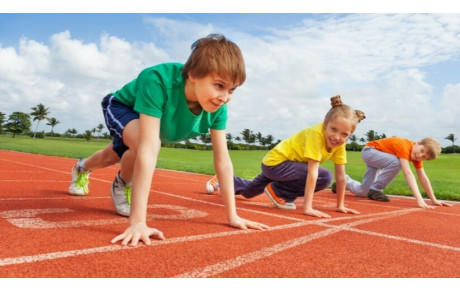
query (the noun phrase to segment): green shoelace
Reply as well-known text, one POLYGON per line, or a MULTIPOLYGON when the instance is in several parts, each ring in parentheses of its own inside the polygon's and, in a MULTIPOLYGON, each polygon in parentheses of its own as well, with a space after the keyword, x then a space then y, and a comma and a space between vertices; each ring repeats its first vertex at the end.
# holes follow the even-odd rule
POLYGON ((124 193, 126 201, 127 199, 128 205, 131 205, 131 188, 133 187, 129 186, 125 186, 124 189, 124 193))
POLYGON ((87 195, 89 192, 89 187, 88 189, 89 182, 88 173, 78 173, 76 182, 75 183, 76 187, 84 189, 83 190, 85 195, 87 195))

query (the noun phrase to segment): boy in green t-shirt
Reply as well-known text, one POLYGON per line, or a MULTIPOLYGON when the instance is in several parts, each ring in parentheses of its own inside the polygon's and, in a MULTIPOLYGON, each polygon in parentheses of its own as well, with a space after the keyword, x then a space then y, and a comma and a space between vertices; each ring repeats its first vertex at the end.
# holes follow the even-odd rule
POLYGON ((269 226, 241 218, 236 214, 233 179, 233 167, 228 153, 225 130, 227 118, 227 106, 236 88, 244 83, 246 77, 243 56, 238 46, 221 35, 212 34, 195 42, 192 46, 192 52, 185 65, 174 63, 162 64, 143 70, 138 77, 119 90, 106 96, 101 103, 107 126, 113 138, 113 142, 106 147, 87 158, 77 162, 72 169, 72 182, 69 188, 69 195, 88 195, 89 173, 93 170, 111 165, 121 161, 120 170, 111 186, 111 193, 117 213, 124 216, 129 216, 129 225, 125 232, 114 238, 112 242, 120 241, 124 245, 129 244, 135 246, 140 240, 150 245, 150 236, 159 239, 164 239, 163 233, 157 229, 148 227, 146 223, 147 204, 152 178, 161 144, 183 140, 206 133, 210 130, 214 153, 215 169, 220 181, 227 186, 222 188, 222 195, 227 217, 231 226, 243 229, 265 229, 269 226))

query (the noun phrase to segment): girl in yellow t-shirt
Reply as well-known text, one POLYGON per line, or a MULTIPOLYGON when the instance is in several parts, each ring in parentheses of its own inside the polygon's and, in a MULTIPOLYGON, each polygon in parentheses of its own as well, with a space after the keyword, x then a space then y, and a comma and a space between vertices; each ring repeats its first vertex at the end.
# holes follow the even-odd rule
MULTIPOLYGON (((346 161, 346 142, 355 130, 357 124, 366 117, 363 112, 356 110, 342 103, 340 96, 331 97, 331 108, 325 117, 324 122, 309 127, 282 141, 265 156, 262 161, 262 172, 252 181, 243 179, 239 177, 234 177, 235 193, 240 194, 247 198, 252 198, 264 192, 279 209, 297 209, 294 200, 300 196, 304 196, 304 211, 306 215, 329 218, 329 214, 313 209, 312 202, 314 192, 327 188, 332 180, 332 172, 318 165, 329 159, 334 162, 337 194, 337 211, 345 213, 353 213, 358 214, 359 212, 345 207, 344 200, 346 181, 345 167, 346 161)), ((220 187, 216 176, 206 184, 208 193, 212 193, 220 187)))

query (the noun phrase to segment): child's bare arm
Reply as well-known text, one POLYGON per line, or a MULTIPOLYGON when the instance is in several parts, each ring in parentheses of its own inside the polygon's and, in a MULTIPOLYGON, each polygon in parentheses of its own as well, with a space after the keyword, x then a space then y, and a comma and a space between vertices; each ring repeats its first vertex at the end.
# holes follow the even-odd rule
POLYGON ((305 191, 304 198, 304 214, 317 217, 324 218, 330 218, 330 215, 314 209, 312 204, 313 202, 314 191, 315 189, 318 176, 319 162, 308 158, 308 173, 306 181, 305 191))
POLYGON ((111 243, 122 241, 122 245, 126 245, 130 242, 130 246, 136 246, 139 241, 143 241, 146 245, 151 245, 150 236, 160 239, 164 239, 163 233, 154 228, 148 227, 146 223, 146 213, 148 200, 153 173, 156 166, 157 157, 160 146, 159 133, 160 123, 160 119, 142 114, 141 114, 136 128, 131 129, 127 126, 125 130, 133 130, 132 140, 137 141, 137 144, 127 144, 132 149, 137 149, 136 158, 134 162, 134 167, 132 185, 132 200, 129 221, 129 225, 125 232, 114 238, 111 243))
POLYGON ((436 198, 429 179, 425 172, 423 168, 421 168, 416 170, 418 179, 420 183, 431 200, 434 205, 441 206, 453 206, 447 203, 438 201, 436 198))
POLYGON ((338 212, 347 213, 359 214, 359 212, 355 210, 351 209, 345 207, 345 201, 344 203, 345 198, 346 178, 345 165, 343 164, 336 164, 335 167, 336 186, 337 196, 337 210, 338 212))
POLYGON ((214 165, 219 182, 221 194, 226 211, 227 217, 231 226, 238 228, 245 229, 251 228, 254 229, 266 229, 269 227, 266 225, 241 218, 237 215, 235 201, 235 196, 233 176, 233 166, 228 152, 227 145, 226 135, 224 130, 215 130, 211 129, 211 135, 214 157, 214 165))
POLYGON ((406 181, 416 200, 419 207, 424 208, 433 208, 433 206, 431 206, 427 205, 422 196, 418 187, 417 182, 414 175, 413 174, 410 167, 409 161, 404 159, 400 159, 400 163, 403 174, 406 181))

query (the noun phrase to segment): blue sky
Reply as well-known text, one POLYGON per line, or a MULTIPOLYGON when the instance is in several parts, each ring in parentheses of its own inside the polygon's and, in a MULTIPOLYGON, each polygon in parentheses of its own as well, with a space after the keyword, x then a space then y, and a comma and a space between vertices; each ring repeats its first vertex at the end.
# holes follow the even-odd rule
MULTIPOLYGON (((100 100, 104 95, 117 89, 134 78, 143 68, 163 62, 175 61, 184 62, 188 56, 191 44, 197 39, 211 33, 222 33, 240 46, 245 58, 248 77, 246 83, 237 90, 229 106, 228 132, 237 135, 246 128, 282 139, 305 127, 321 122, 329 107, 329 97, 340 93, 344 102, 365 112, 367 117, 358 127, 356 134, 360 139, 370 129, 389 136, 398 135, 416 140, 432 135, 444 146, 451 144, 443 138, 452 133, 459 136, 460 84, 460 50, 460 14, 384 14, 356 13, 344 14, 310 13, 284 14, 239 13, 229 14, 213 13, 117 14, 95 13, 71 14, 60 13, 42 14, 0 14, 0 111, 8 115, 15 111, 27 112, 40 102, 50 107, 51 115, 62 122, 54 130, 61 133, 73 127, 80 132, 94 127, 103 122, 99 107, 100 100)), ((41 123, 39 130, 49 131, 50 127, 41 123)))
MULTIPOLYGON (((37 14, 14 13, 10 14, 2 14, 0 25, 1 41, 3 45, 17 45, 18 36, 24 36, 42 42, 46 42, 51 34, 67 30, 71 31, 74 38, 82 39, 88 42, 98 41, 102 32, 108 33, 130 41, 149 41, 156 40, 154 31, 145 23, 145 19, 156 15, 178 20, 197 22, 204 24, 210 23, 221 27, 230 26, 234 29, 256 34, 264 32, 266 28, 270 26, 279 28, 288 27, 307 18, 319 18, 324 17, 319 14, 293 13, 282 15, 248 13, 190 13, 142 14, 134 13, 130 14, 116 13, 87 13, 83 15, 79 13, 43 13, 37 14)), ((341 18, 344 15, 336 15, 341 18)))

